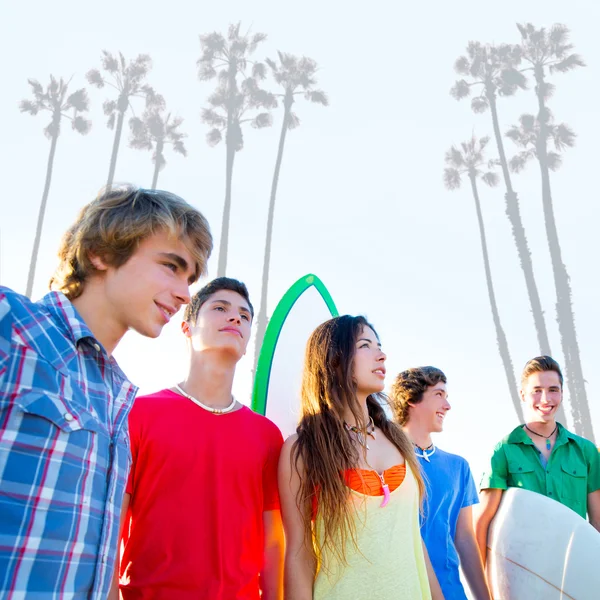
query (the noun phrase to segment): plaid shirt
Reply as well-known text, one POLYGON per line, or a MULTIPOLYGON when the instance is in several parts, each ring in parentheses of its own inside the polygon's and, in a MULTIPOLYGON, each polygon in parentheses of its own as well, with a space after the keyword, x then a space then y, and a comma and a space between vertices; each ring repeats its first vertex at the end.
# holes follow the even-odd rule
POLYGON ((0 286, 0 597, 4 599, 105 599, 111 586, 117 551, 120 510, 131 459, 128 436, 127 417, 137 391, 94 337, 69 300, 61 293, 50 293, 37 303, 0 286))

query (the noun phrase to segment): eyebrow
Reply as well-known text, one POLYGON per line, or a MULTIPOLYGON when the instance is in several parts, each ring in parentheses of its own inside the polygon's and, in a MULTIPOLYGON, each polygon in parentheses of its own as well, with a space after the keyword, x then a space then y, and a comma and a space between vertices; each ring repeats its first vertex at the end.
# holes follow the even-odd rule
MULTIPOLYGON (((366 338, 362 337, 364 338, 359 338, 357 341, 357 343, 363 341, 370 342, 368 343, 373 343, 373 342, 370 338, 366 338)), ((377 344, 378 347, 381 348, 381 342, 378 341, 377 344)))
MULTIPOLYGON (((213 304, 219 303, 231 307, 232 305, 233 304, 229 301, 224 299, 215 299, 210 303, 213 304)), ((251 311, 245 306, 240 304, 239 309, 239 310, 249 315, 251 315, 251 311)))
MULTIPOLYGON (((172 260, 183 272, 187 272, 189 269, 189 265, 187 261, 181 256, 175 253, 167 252, 162 252, 158 254, 164 259, 172 260)), ((197 279, 197 269, 188 279, 188 283, 190 284, 194 283, 197 279)))

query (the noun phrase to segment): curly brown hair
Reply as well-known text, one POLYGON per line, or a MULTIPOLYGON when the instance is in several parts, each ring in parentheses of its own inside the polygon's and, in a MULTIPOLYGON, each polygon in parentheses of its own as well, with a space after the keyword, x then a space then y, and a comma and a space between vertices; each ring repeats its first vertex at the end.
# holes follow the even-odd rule
MULTIPOLYGON (((364 327, 373 328, 364 317, 346 315, 331 319, 322 324, 311 334, 306 349, 301 394, 301 416, 297 431, 297 438, 292 447, 290 461, 301 480, 296 502, 303 517, 307 539, 312 537, 312 510, 314 498, 318 495, 317 514, 322 520, 323 538, 310 547, 315 556, 327 549, 343 564, 347 564, 345 552, 346 544, 349 539, 356 545, 353 505, 349 502, 350 491, 345 483, 344 474, 346 470, 357 468, 360 454, 344 428, 344 411, 347 406, 351 411, 359 428, 366 428, 366 424, 357 396, 357 386, 353 376, 353 366, 357 340, 364 327)), ((424 494, 424 485, 411 443, 400 427, 388 418, 377 394, 367 397, 368 412, 374 423, 398 449, 416 477, 421 499, 424 494)))
POLYGON ((208 259, 212 250, 213 242, 208 223, 201 213, 175 194, 164 191, 140 189, 128 183, 102 190, 96 198, 82 209, 76 221, 63 236, 59 250, 59 266, 50 281, 50 288, 63 292, 71 301, 81 295, 87 278, 96 271, 91 261, 92 254, 100 257, 105 264, 117 268, 123 265, 133 254, 142 240, 159 231, 164 230, 184 240, 196 263, 195 281, 205 273, 208 259))
POLYGON ((440 382, 447 383, 446 375, 439 369, 431 366, 424 366, 422 367, 410 368, 398 374, 392 386, 390 397, 390 402, 396 421, 402 426, 408 422, 410 405, 417 404, 422 401, 424 392, 430 387, 435 385, 440 382))

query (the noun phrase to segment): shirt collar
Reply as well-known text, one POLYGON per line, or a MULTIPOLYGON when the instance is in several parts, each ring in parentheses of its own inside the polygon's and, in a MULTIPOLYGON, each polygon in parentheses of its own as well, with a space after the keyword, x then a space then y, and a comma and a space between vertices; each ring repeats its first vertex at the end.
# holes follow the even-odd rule
POLYGON ((50 292, 43 297, 38 303, 47 309, 53 317, 55 322, 67 337, 76 345, 83 339, 92 337, 92 341, 99 344, 89 328, 70 300, 62 292, 50 292))
MULTIPOLYGON (((525 444, 534 445, 532 439, 529 437, 524 429, 523 425, 519 425, 508 436, 507 442, 515 444, 521 443, 525 444)), ((566 429, 563 425, 557 422, 557 430, 556 445, 565 443, 570 439, 574 439, 573 434, 566 429)))

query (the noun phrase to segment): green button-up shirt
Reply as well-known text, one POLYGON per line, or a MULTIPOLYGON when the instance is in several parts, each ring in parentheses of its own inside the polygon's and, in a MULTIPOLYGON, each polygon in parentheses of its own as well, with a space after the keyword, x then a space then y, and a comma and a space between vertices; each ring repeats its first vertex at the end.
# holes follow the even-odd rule
POLYGON ((592 442, 574 434, 558 423, 558 430, 555 444, 550 455, 545 469, 542 465, 539 452, 521 425, 517 427, 495 447, 491 460, 491 464, 481 480, 480 490, 492 488, 505 490, 509 487, 518 487, 545 495, 558 501, 567 506, 586 519, 587 510, 587 494, 600 489, 600 458, 598 450, 592 442))

